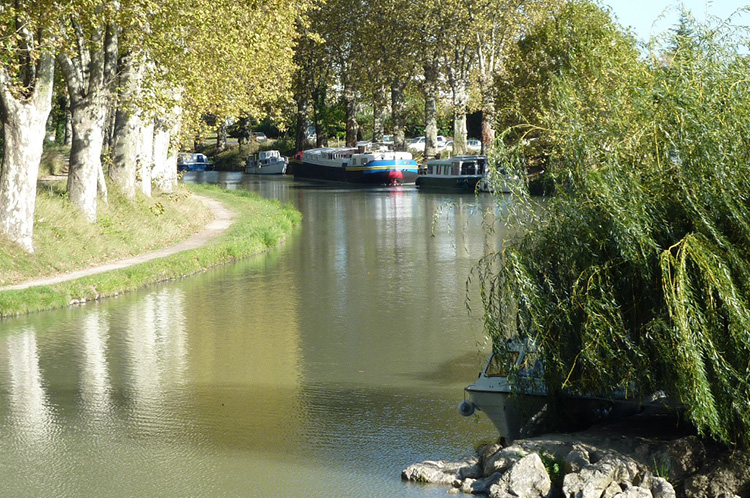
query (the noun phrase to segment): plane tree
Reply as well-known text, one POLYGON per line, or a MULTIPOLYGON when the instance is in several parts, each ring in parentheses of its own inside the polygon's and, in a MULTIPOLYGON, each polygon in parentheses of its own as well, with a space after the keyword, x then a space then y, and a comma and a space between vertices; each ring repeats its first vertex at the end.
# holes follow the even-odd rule
POLYGON ((118 40, 122 5, 118 2, 100 2, 88 10, 82 5, 60 20, 64 27, 64 35, 66 42, 57 53, 57 60, 67 85, 70 103, 72 138, 67 188, 70 202, 79 209, 91 223, 97 220, 97 202, 99 189, 106 195, 101 158, 104 140, 104 128, 116 77, 118 54, 118 40))
POLYGON ((419 35, 415 30, 415 21, 422 18, 414 16, 414 2, 402 0, 367 0, 368 18, 382 20, 378 22, 371 22, 364 25, 361 31, 365 44, 365 56, 367 63, 365 70, 367 76, 365 88, 368 90, 373 102, 374 140, 380 140, 385 132, 385 113, 390 104, 392 116, 391 129, 394 136, 394 146, 400 150, 405 150, 405 119, 404 88, 412 79, 415 72, 418 55, 418 41, 419 35))
POLYGON ((11 3, 3 3, 0 7, 0 118, 3 130, 3 160, 0 172, 0 230, 5 237, 18 244, 26 251, 33 252, 33 219, 36 196, 36 184, 45 133, 45 127, 50 110, 54 79, 54 55, 60 42, 61 34, 58 29, 58 7, 51 2, 41 1, 19 1, 11 3))
POLYGON ((453 129, 454 155, 466 154, 467 149, 467 128, 466 119, 470 96, 471 77, 478 54, 475 22, 476 14, 471 3, 459 0, 446 0, 441 3, 440 11, 446 20, 441 23, 446 48, 441 55, 443 67, 451 92, 454 124, 453 129))

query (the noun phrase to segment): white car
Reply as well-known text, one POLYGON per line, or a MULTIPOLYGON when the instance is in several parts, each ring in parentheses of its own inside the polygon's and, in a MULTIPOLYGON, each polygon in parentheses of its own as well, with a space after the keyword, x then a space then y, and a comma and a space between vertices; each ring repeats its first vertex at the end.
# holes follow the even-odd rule
POLYGON ((471 139, 467 140, 467 150, 470 151, 477 152, 477 153, 481 151, 482 145, 481 141, 476 139, 471 139))
MULTIPOLYGON (((474 152, 478 153, 482 151, 481 150, 482 145, 480 140, 473 139, 469 139, 466 146, 467 152, 474 152)), ((448 148, 453 149, 454 145, 454 141, 451 140, 447 142, 445 147, 448 148)))
MULTIPOLYGON (((426 140, 425 136, 421 136, 410 140, 407 145, 407 149, 414 151, 423 152, 425 148, 426 140)), ((444 136, 437 135, 437 149, 441 150, 446 147, 447 142, 444 136)))

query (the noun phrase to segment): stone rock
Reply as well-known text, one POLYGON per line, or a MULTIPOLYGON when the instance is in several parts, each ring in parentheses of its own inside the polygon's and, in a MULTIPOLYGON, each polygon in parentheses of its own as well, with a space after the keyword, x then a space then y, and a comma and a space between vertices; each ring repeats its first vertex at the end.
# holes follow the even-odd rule
POLYGON ((490 498, 504 498, 510 496, 522 498, 542 498, 548 496, 552 486, 550 478, 539 455, 534 453, 525 456, 513 464, 502 476, 498 482, 490 486, 488 494, 490 498))
POLYGON ((650 480, 649 487, 654 498, 676 498, 676 493, 671 483, 664 478, 658 477, 654 477, 650 480))
POLYGON ((641 477, 640 482, 636 481, 640 487, 645 488, 650 490, 654 498, 676 498, 676 493, 671 483, 664 478, 655 476, 650 472, 646 472, 641 477))
POLYGON ((600 498, 612 498, 617 495, 621 494, 623 491, 622 487, 616 482, 611 482, 609 486, 605 489, 600 498))
POLYGON ((481 468, 479 465, 479 457, 476 455, 457 462, 433 461, 425 461, 410 466, 402 472, 402 479, 409 481, 453 485, 454 481, 459 480, 461 481, 468 477, 477 477, 481 475, 481 468))
POLYGON ((716 463, 712 470, 689 478, 685 481, 684 493, 687 498, 712 498, 724 495, 731 496, 735 495, 746 496, 750 495, 750 454, 743 452, 737 452, 727 456, 716 463))
POLYGON ((579 472, 566 474, 563 483, 563 493, 567 496, 573 496, 579 498, 600 498, 608 487, 613 483, 633 482, 641 472, 641 466, 634 460, 626 456, 613 452, 605 455, 599 460, 584 467, 579 472))
POLYGON ((479 448, 477 452, 479 456, 481 461, 484 462, 488 461, 492 456, 503 449, 505 447, 501 444, 497 443, 495 444, 490 444, 484 445, 479 448))
POLYGON ((498 451, 485 460, 483 467, 483 475, 488 476, 498 472, 504 472, 523 457, 527 452, 521 447, 517 445, 511 445, 498 451))
POLYGON ((652 494, 650 490, 637 486, 629 487, 621 493, 617 494, 612 498, 652 498, 652 494))
POLYGON ((466 478, 457 488, 462 492, 468 494, 486 494, 492 485, 496 484, 501 478, 503 474, 497 473, 478 479, 466 478))
POLYGON ((582 445, 574 445, 573 449, 565 458, 564 467, 566 475, 568 473, 578 472, 583 468, 591 463, 588 450, 582 445))

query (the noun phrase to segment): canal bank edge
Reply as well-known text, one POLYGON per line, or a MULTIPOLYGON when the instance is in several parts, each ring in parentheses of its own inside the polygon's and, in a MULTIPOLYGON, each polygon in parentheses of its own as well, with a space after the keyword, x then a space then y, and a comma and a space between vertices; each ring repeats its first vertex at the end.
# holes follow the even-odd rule
POLYGON ((150 285, 186 277, 212 268, 257 254, 279 244, 301 222, 302 214, 292 207, 273 200, 264 199, 247 191, 231 191, 212 186, 190 184, 188 189, 212 211, 214 218, 204 229, 176 245, 132 257, 77 271, 0 288, 0 318, 8 317, 82 304, 94 300, 110 297, 150 285))
POLYGON ((409 466, 402 473, 402 479, 408 481, 448 485, 453 493, 478 494, 492 498, 509 496, 538 497, 625 498, 738 498, 750 492, 750 453, 726 447, 688 432, 677 430, 673 418, 649 419, 636 415, 619 423, 597 426, 581 432, 547 434, 515 441, 509 447, 499 443, 481 446, 475 454, 454 462, 444 461, 426 461, 409 466))

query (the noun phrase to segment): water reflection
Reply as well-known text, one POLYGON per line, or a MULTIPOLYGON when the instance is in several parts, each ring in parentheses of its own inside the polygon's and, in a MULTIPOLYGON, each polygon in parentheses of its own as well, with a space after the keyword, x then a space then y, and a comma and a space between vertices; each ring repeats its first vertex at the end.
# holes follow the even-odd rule
POLYGON ((102 415, 108 414, 112 411, 111 386, 107 353, 107 346, 109 335, 107 317, 104 313, 100 313, 95 311, 83 317, 81 335, 83 357, 81 361, 81 370, 79 386, 81 398, 81 408, 88 412, 87 417, 93 421, 99 420, 102 415))
POLYGON ((45 447, 51 441, 54 428, 54 419, 45 389, 39 359, 35 331, 30 326, 23 330, 10 336, 6 339, 7 353, 4 363, 7 367, 7 376, 3 384, 7 392, 7 398, 9 411, 8 416, 12 428, 12 432, 24 445, 45 447))
POLYGON ((459 457, 494 429, 481 419, 464 419, 455 411, 464 385, 474 377, 483 359, 481 319, 466 312, 466 278, 486 249, 502 243, 502 229, 495 234, 482 231, 482 218, 492 203, 472 196, 429 195, 410 187, 393 189, 308 186, 286 178, 261 180, 208 172, 219 181, 296 204, 306 220, 277 250, 187 279, 93 305, 3 322, 0 337, 0 367, 0 465, 6 470, 3 485, 5 495, 67 496, 341 496, 444 496, 446 491, 404 485, 398 471, 418 459, 459 457), (34 439, 38 451, 28 451, 34 439))

